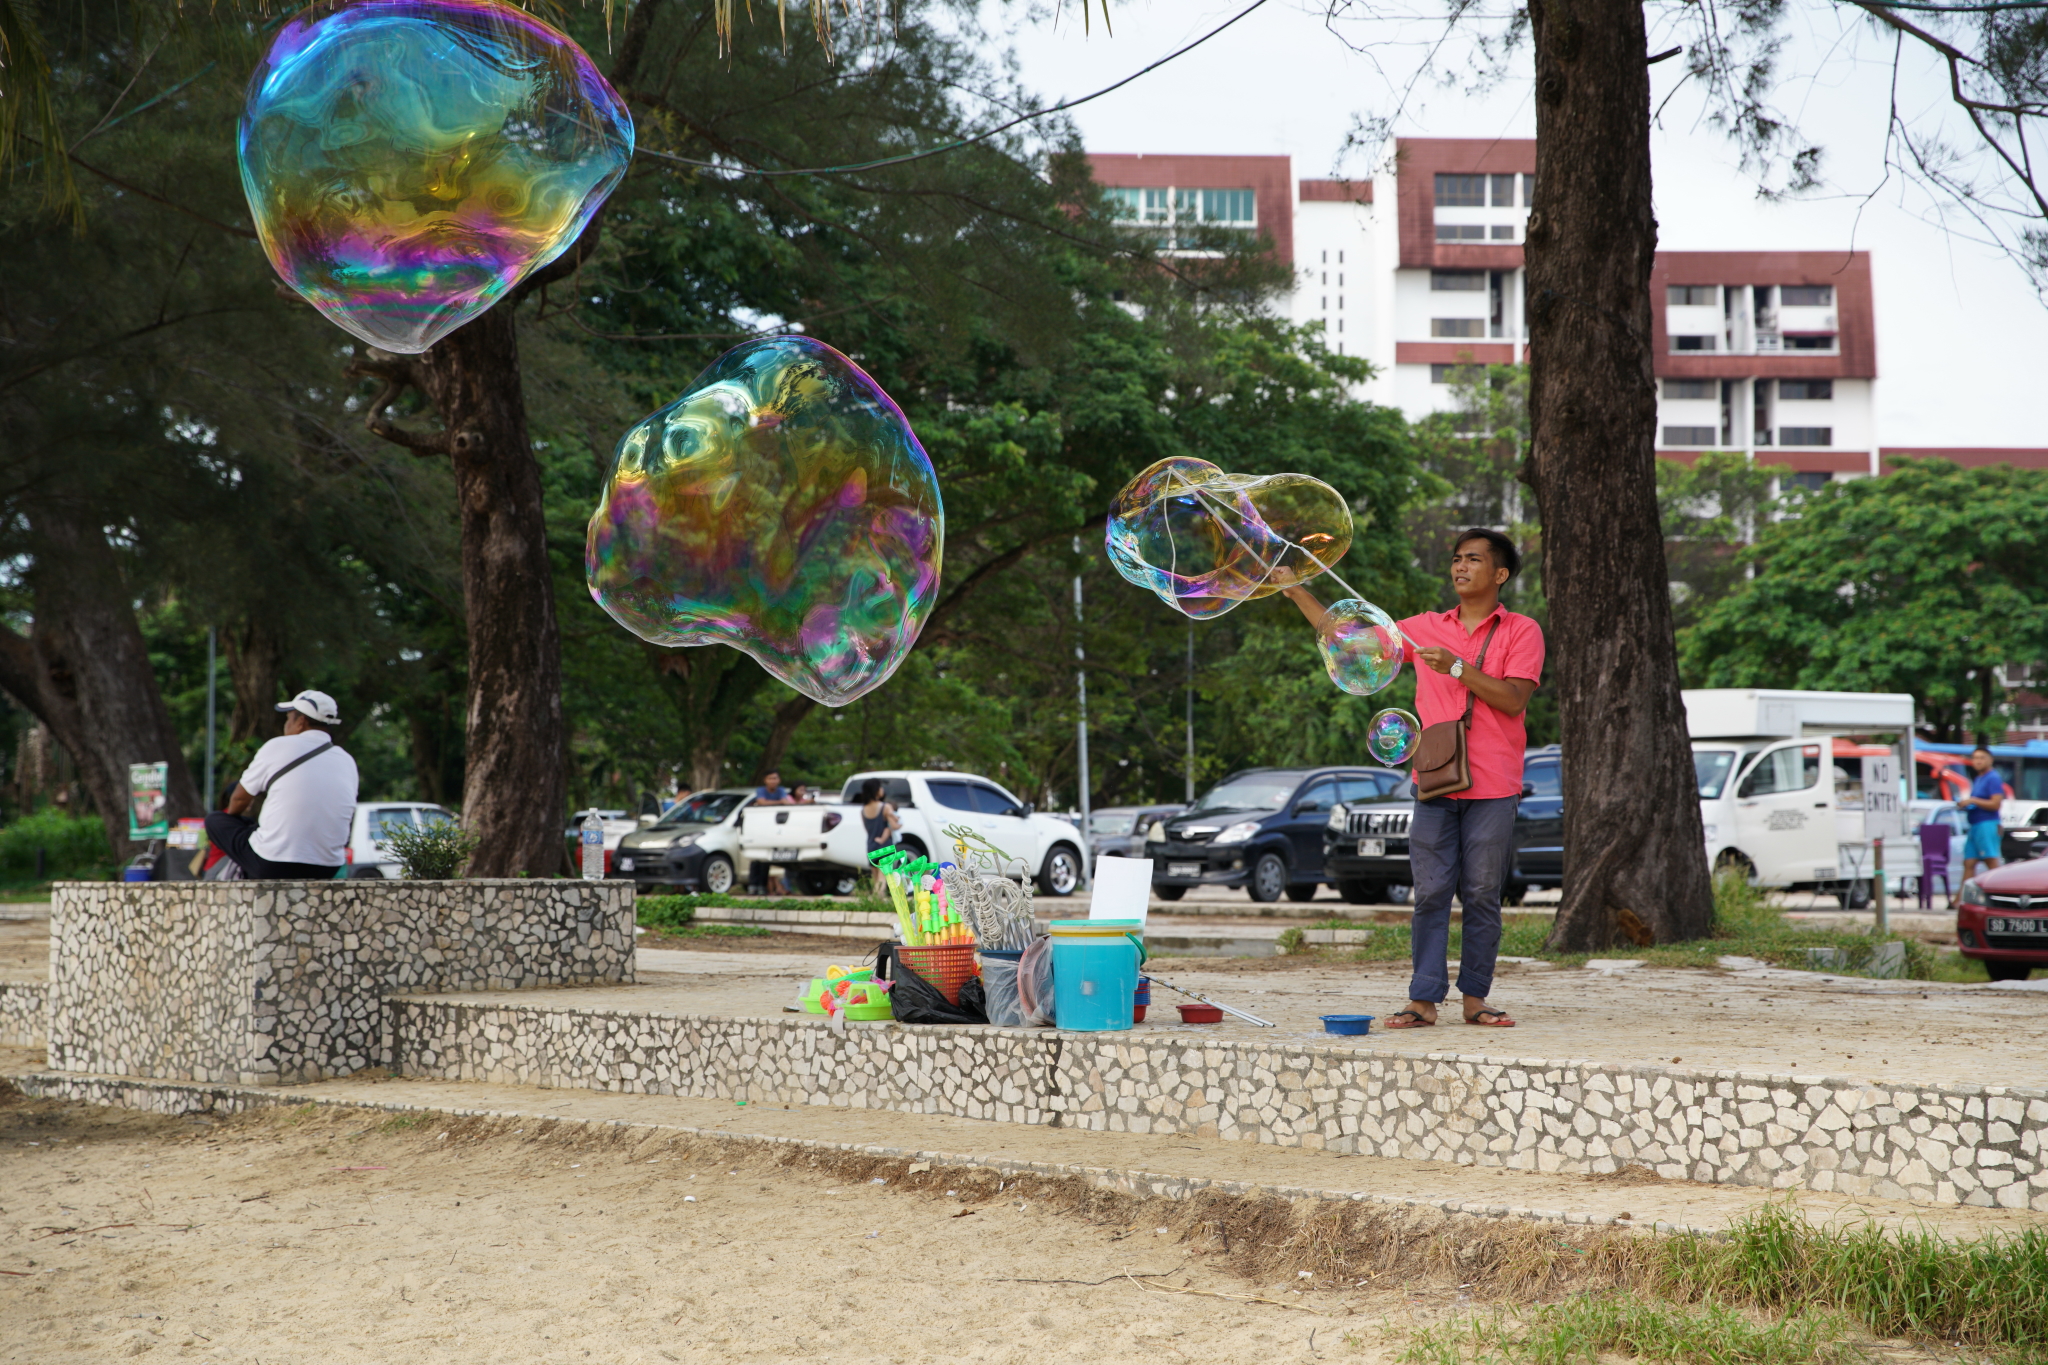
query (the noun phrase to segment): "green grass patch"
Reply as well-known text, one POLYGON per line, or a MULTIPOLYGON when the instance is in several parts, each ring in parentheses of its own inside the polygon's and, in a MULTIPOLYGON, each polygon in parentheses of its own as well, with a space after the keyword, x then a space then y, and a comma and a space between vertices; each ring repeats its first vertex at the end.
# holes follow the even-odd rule
POLYGON ((101 821, 95 816, 77 816, 49 807, 20 817, 0 829, 0 883, 19 883, 31 887, 57 880, 105 880, 114 862, 101 821), (37 883, 36 855, 39 848, 43 853, 42 882, 37 883))
POLYGON ((636 922, 649 929, 669 929, 692 922, 698 910, 716 908, 740 908, 793 911, 876 911, 893 914, 893 907, 887 900, 862 894, 845 901, 823 898, 774 898, 739 896, 728 894, 698 893, 686 895, 639 895, 636 900, 636 922))
POLYGON ((1538 1308, 1519 1321, 1504 1315, 1435 1327, 1417 1335, 1401 1358, 1416 1365, 1459 1365, 1479 1361, 1514 1362, 1518 1365, 1567 1365, 1613 1355, 1652 1361, 1699 1362, 1703 1365, 1804 1365, 1808 1362, 1841 1362, 1861 1359, 1863 1352, 1845 1339, 1849 1323, 1841 1314, 1809 1313, 1767 1322, 1729 1306, 1712 1303, 1689 1309, 1626 1295, 1613 1297, 1582 1297, 1538 1308))
POLYGON ((664 937, 673 938, 763 938, 771 936, 773 931, 765 927, 749 925, 708 924, 686 923, 654 931, 664 937))
POLYGON ((405 1132, 425 1126, 433 1120, 435 1115, 423 1112, 397 1114, 377 1124, 374 1131, 385 1134, 393 1134, 405 1132))

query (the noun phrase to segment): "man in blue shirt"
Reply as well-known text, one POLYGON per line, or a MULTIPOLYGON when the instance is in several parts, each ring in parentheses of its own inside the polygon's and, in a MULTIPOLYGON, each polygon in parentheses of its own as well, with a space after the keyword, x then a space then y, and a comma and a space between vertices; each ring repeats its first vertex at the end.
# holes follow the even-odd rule
POLYGON ((1993 757, 1987 748, 1980 746, 1970 754, 1970 766, 1977 775, 1972 782, 1970 794, 1955 803, 1968 812, 1969 827, 1963 855, 1963 878, 1966 883, 1975 877, 1979 869, 1987 870, 2002 864, 2000 809, 2005 798, 2005 783, 1993 767, 1993 757))

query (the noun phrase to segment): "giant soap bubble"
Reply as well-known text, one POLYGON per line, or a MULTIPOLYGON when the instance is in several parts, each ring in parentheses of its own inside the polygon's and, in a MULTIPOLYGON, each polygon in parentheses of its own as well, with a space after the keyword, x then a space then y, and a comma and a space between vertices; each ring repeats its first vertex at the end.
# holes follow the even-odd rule
POLYGON ((1227 612, 1240 602, 1309 581, 1335 565, 1348 550, 1352 535, 1352 515, 1341 494, 1321 481, 1296 473, 1258 476, 1228 473, 1205 461, 1178 456, 1154 463, 1130 482, 1114 500, 1106 531, 1107 552, 1121 574, 1190 617, 1206 618, 1227 612))
POLYGON ((638 423, 620 442, 586 541, 589 591, 613 618, 642 638, 663 645, 726 644, 745 651, 783 682, 822 704, 843 706, 887 680, 911 648, 936 596, 943 544, 943 508, 933 468, 904 416, 887 394, 845 355, 806 336, 783 335, 747 343, 720 356, 678 400, 638 423))
POLYGON ((416 354, 487 309, 518 281, 571 246, 621 177, 633 151, 633 122, 620 98, 575 42, 545 23, 498 0, 361 0, 316 18, 287 23, 251 80, 238 135, 242 181, 263 248, 283 280, 341 328, 384 350, 416 354))
POLYGON ((1412 758, 1419 746, 1422 727, 1417 716, 1401 708, 1387 708, 1376 713, 1368 720, 1366 746, 1373 758, 1384 766, 1397 767, 1412 758))
POLYGON ((1355 695, 1371 695, 1393 682, 1402 664, 1404 640, 1392 618, 1375 604, 1354 597, 1335 602, 1326 612, 1318 629, 1318 646, 1330 678, 1340 689, 1355 695))

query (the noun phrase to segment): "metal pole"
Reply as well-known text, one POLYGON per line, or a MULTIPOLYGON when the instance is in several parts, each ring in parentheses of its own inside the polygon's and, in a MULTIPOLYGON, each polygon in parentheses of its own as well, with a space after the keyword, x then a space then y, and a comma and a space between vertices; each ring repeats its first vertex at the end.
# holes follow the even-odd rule
POLYGON ((204 787, 201 794, 203 811, 210 811, 215 800, 216 726, 216 628, 208 626, 207 718, 204 787))
MULTIPOLYGON (((1074 607, 1076 619, 1076 644, 1078 714, 1077 718, 1079 802, 1082 828, 1082 871, 1083 886, 1089 884, 1091 859, 1089 855, 1091 806, 1086 687, 1085 678, 1085 654, 1081 633, 1083 618, 1083 585, 1081 573, 1077 572, 1074 578, 1074 607)), ((1081 555, 1081 543, 1078 536, 1072 541, 1076 556, 1081 555)))
POLYGON ((1190 808, 1195 800, 1195 746, 1194 713, 1195 641, 1193 620, 1188 624, 1187 651, 1186 721, 1185 802, 1190 808))
POLYGON ((1888 910, 1885 886, 1884 857, 1884 838, 1880 836, 1873 839, 1874 879, 1873 887, 1874 923, 1874 934, 1881 938, 1889 934, 1888 910))

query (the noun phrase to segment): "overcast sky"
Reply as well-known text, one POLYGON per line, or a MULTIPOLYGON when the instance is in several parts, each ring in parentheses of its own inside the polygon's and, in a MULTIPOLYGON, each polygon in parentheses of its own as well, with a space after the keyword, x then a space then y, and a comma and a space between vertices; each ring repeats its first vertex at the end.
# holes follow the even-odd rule
MULTIPOLYGON (((1669 96, 1652 146, 1661 247, 1672 249, 1864 249, 1872 252, 1878 325, 1877 426, 1882 446, 2048 446, 2041 399, 2048 356, 2048 312, 2017 268, 1996 251, 1928 222, 1928 199, 1883 168, 1891 47, 1827 4, 1794 0, 1777 104, 1826 155, 1824 191, 1795 202, 1762 202, 1729 143, 1701 119, 1705 106, 1677 59, 1654 67, 1653 102, 1669 96)), ((1426 83, 1401 93, 1442 30, 1427 21, 1329 26, 1307 0, 1271 0, 1227 32, 1132 84, 1071 112, 1091 150, 1160 153, 1289 154, 1297 177, 1366 173, 1362 158, 1344 159, 1346 135, 1357 117, 1394 117, 1400 136, 1533 137, 1527 52, 1514 61, 1511 78, 1483 97, 1426 83)), ((1025 87, 1041 98, 1072 98, 1118 80, 1217 25, 1247 0, 1112 0, 1113 36, 1104 31, 1098 6, 1090 33, 1083 32, 1076 0, 1062 0, 1063 13, 1020 26, 1014 11, 988 18, 1015 46, 1025 87)), ((1921 119, 1948 118, 1945 80, 1921 63, 1902 73, 1900 109, 1921 119)), ((1470 48, 1457 38, 1438 50, 1449 65, 1470 68, 1470 48)), ((1674 33, 1653 35, 1653 51, 1684 40, 1674 33)))

